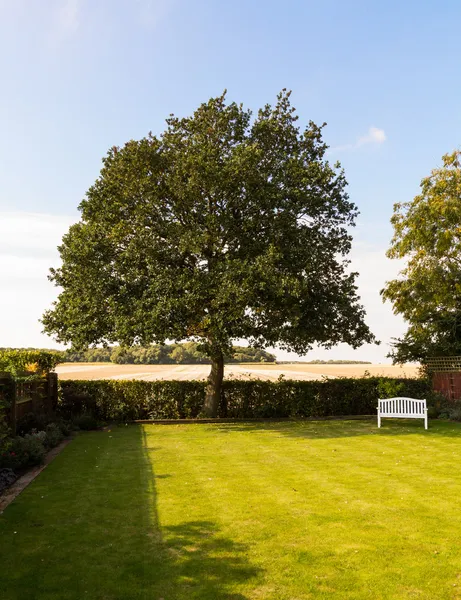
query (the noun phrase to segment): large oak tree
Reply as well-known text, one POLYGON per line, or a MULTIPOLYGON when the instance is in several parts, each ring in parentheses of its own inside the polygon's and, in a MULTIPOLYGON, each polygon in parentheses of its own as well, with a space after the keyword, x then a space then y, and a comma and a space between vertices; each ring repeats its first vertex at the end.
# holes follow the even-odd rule
POLYGON ((225 95, 202 104, 190 118, 168 117, 166 131, 159 137, 149 134, 146 138, 111 149, 103 160, 102 172, 80 205, 81 221, 71 227, 60 247, 62 267, 51 272, 51 278, 62 290, 56 303, 43 317, 45 331, 76 347, 115 342, 128 345, 189 339, 201 341, 212 362, 203 415, 216 416, 223 376, 223 356, 230 351, 233 340, 243 338, 256 347, 278 346, 303 354, 315 343, 328 347, 343 341, 355 347, 374 339, 364 321, 364 313, 356 293, 355 274, 348 272, 347 256, 352 242, 349 229, 358 214, 355 205, 348 200, 344 173, 327 162, 320 128, 312 122, 301 132, 287 92, 281 92, 274 107, 266 105, 253 120, 251 112, 234 103, 226 104, 225 95))
POLYGON ((394 235, 388 257, 407 260, 407 264, 400 277, 387 283, 382 292, 384 299, 391 301, 395 312, 401 314, 408 323, 408 329, 403 337, 395 341, 392 355, 395 362, 423 361, 432 356, 461 355, 461 150, 443 156, 443 165, 421 181, 421 192, 411 202, 395 205, 392 219, 394 235))

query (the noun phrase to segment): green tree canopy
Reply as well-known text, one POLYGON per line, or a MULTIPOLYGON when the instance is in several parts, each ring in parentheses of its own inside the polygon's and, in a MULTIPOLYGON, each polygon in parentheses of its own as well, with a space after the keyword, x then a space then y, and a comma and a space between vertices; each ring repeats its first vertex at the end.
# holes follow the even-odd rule
POLYGON ((407 260, 407 265, 398 279, 388 282, 382 293, 383 298, 392 302, 395 313, 401 314, 410 325, 404 337, 395 341, 392 355, 395 362, 404 362, 409 360, 422 361, 431 356, 461 355, 461 151, 456 151, 443 157, 443 166, 435 170, 421 182, 421 192, 412 202, 395 205, 392 220, 394 235, 388 257, 407 260))
POLYGON ((356 293, 355 274, 348 272, 347 256, 351 245, 349 227, 353 225, 358 211, 347 195, 344 173, 327 162, 320 128, 312 122, 301 132, 287 92, 281 92, 274 107, 266 105, 253 120, 251 112, 236 103, 226 104, 225 95, 202 104, 190 118, 168 117, 166 131, 159 137, 149 134, 146 138, 111 149, 103 160, 102 172, 80 205, 81 221, 71 227, 60 247, 62 267, 51 272, 51 278, 62 290, 55 306, 43 316, 44 330, 77 347, 112 342, 128 345, 190 339, 200 342, 213 363, 203 414, 216 415, 223 374, 223 356, 230 351, 233 339, 246 339, 254 347, 278 346, 303 354, 315 343, 328 347, 343 341, 355 347, 374 339, 364 321, 364 312, 356 293))

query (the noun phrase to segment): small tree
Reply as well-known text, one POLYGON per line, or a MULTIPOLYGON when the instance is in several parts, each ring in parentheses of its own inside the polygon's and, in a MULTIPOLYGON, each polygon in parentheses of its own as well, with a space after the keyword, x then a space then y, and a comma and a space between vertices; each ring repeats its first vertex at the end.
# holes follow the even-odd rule
POLYGON ((399 278, 388 282, 382 293, 384 299, 392 302, 395 312, 401 314, 409 324, 406 334, 395 342, 392 355, 394 362, 423 361, 428 357, 461 354, 461 151, 456 151, 443 157, 443 166, 432 171, 431 175, 421 181, 421 192, 412 202, 395 205, 392 220, 394 235, 388 254, 390 258, 407 259, 407 265, 399 278))
POLYGON ((355 274, 347 271, 351 237, 347 228, 353 224, 358 210, 348 199, 344 174, 324 160, 326 146, 321 139, 321 128, 311 122, 301 133, 287 92, 281 92, 274 108, 266 104, 252 123, 251 113, 235 103, 226 105, 224 95, 201 105, 190 118, 168 118, 166 131, 159 137, 153 135, 110 150, 104 159, 101 174, 80 205, 81 221, 70 228, 60 247, 63 267, 51 271, 51 280, 63 289, 56 303, 43 317, 45 331, 78 347, 115 341, 126 345, 189 339, 199 341, 212 362, 203 415, 216 416, 223 376, 225 354, 230 354, 233 339, 246 338, 253 347, 274 345, 303 354, 315 343, 328 347, 343 341, 355 347, 374 339, 364 321, 364 312, 356 296, 355 274))

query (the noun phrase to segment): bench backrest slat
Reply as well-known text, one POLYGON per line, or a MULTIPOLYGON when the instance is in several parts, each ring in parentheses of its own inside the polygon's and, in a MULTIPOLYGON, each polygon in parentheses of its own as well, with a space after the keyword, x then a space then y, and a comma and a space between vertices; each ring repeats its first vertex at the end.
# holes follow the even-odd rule
POLYGON ((384 399, 379 399, 379 412, 382 414, 399 414, 403 415, 407 414, 414 415, 418 414, 424 416, 426 408, 426 400, 422 399, 415 399, 403 397, 394 397, 396 398, 384 399))

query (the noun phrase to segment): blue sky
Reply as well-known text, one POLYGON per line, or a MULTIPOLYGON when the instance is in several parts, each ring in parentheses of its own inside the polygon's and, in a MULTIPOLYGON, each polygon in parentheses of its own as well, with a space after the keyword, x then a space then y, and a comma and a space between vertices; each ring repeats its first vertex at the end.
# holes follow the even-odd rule
POLYGON ((0 0, 0 274, 0 346, 53 346, 53 341, 41 335, 38 319, 57 292, 45 279, 48 267, 57 263, 56 245, 67 228, 78 216, 76 207, 99 172, 101 160, 108 148, 162 129, 167 114, 188 115, 201 102, 228 89, 228 97, 254 109, 273 100, 281 87, 292 89, 301 124, 311 120, 328 123, 324 136, 330 147, 330 160, 340 160, 346 171, 350 195, 361 210, 352 258, 354 269, 360 271, 360 292, 368 313, 368 322, 384 344, 353 351, 346 347, 312 351, 307 358, 353 358, 385 361, 389 339, 405 330, 402 321, 379 299, 379 290, 401 267, 383 256, 392 233, 389 221, 394 203, 413 199, 421 179, 440 163, 441 155, 459 146, 461 137, 461 48, 459 44, 461 4, 454 1, 360 2, 343 0, 297 1, 125 0, 0 0))

